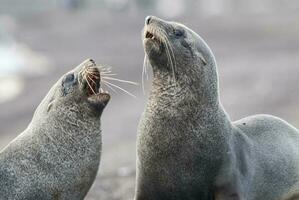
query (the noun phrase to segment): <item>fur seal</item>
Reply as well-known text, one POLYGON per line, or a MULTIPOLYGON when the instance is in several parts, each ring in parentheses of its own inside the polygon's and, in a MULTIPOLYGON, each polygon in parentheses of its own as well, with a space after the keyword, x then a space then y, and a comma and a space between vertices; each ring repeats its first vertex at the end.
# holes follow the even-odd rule
POLYGON ((213 53, 203 39, 190 29, 180 23, 165 21, 156 17, 146 17, 143 39, 144 50, 153 69, 153 81, 149 99, 138 128, 137 151, 137 171, 135 200, 175 200, 179 199, 190 200, 279 200, 299 196, 299 133, 296 128, 279 118, 268 115, 258 115, 247 117, 238 121, 232 122, 222 106, 219 97, 218 78, 216 62, 213 53))
POLYGON ((84 199, 96 176, 100 162, 101 152, 101 127, 100 118, 103 110, 107 104, 110 98, 109 93, 99 92, 100 84, 100 72, 97 68, 94 60, 88 59, 71 71, 62 76, 49 92, 35 111, 32 121, 25 130, 6 147, 0 153, 0 200, 34 200, 38 199, 49 200, 61 200, 65 199, 80 200, 84 199))

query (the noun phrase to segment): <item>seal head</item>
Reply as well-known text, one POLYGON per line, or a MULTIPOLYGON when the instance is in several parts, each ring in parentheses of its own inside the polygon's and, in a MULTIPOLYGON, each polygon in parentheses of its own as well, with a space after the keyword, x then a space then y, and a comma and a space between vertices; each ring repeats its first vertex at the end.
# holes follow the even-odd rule
MULTIPOLYGON (((110 99, 110 95, 104 92, 101 88, 101 76, 100 72, 95 63, 92 59, 88 59, 82 63, 77 67, 73 70, 65 74, 56 84, 51 90, 44 101, 48 104, 47 108, 47 112, 51 112, 54 108, 55 110, 64 109, 66 104, 75 108, 72 110, 79 110, 77 111, 86 110, 83 112, 89 111, 90 116, 100 116, 103 110, 109 101, 110 99)), ((39 106, 43 108, 45 106, 39 106)), ((36 110, 39 112, 39 109, 36 110)))
POLYGON ((184 90, 188 89, 190 95, 196 96, 200 96, 215 102, 218 97, 218 82, 216 64, 213 54, 208 46, 202 38, 192 30, 181 23, 165 21, 153 16, 148 16, 145 21, 145 25, 142 36, 145 53, 147 58, 152 66, 154 77, 153 83, 155 88, 168 88, 167 92, 172 94, 180 92, 184 87, 184 90), (208 87, 210 91, 206 91, 208 87))

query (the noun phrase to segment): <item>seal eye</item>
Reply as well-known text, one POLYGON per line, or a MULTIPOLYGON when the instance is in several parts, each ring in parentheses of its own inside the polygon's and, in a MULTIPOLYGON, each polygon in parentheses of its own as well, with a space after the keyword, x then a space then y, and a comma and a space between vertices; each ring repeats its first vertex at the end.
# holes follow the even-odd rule
POLYGON ((174 34, 176 37, 180 37, 184 35, 184 31, 181 29, 174 29, 174 34))
POLYGON ((74 74, 68 74, 65 78, 65 82, 73 82, 75 78, 74 74))

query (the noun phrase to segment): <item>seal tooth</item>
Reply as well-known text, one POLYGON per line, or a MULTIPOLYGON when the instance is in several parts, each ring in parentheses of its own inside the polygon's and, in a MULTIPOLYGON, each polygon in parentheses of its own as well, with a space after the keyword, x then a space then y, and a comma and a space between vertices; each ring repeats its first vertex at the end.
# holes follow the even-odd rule
POLYGON ((153 38, 154 36, 151 32, 147 31, 146 34, 146 38, 154 39, 153 38))

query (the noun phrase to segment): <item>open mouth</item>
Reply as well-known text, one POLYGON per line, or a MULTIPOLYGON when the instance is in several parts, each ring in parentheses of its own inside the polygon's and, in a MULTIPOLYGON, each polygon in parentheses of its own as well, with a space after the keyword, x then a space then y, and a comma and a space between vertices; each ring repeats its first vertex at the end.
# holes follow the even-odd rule
POLYGON ((146 27, 143 38, 144 38, 143 42, 146 52, 150 54, 156 55, 160 55, 163 51, 164 47, 163 40, 161 36, 158 32, 155 31, 155 27, 151 27, 153 26, 149 27, 146 27))
POLYGON ((100 86, 101 86, 100 81, 101 83, 101 78, 100 73, 97 69, 93 68, 92 68, 90 69, 89 69, 87 74, 86 75, 87 82, 88 86, 88 96, 91 97, 89 96, 100 94, 102 90, 100 86))
POLYGON ((115 92, 118 90, 123 92, 135 98, 135 96, 125 89, 113 82, 114 81, 135 85, 139 85, 134 82, 121 79, 115 77, 116 74, 111 71, 111 67, 107 66, 101 66, 97 65, 93 60, 89 59, 80 64, 79 78, 78 78, 81 89, 85 97, 87 97, 88 102, 94 105, 102 107, 106 105, 110 99, 110 94, 102 89, 102 83, 104 88, 108 88, 115 92))
POLYGON ((104 92, 104 91, 101 87, 101 73, 94 63, 92 63, 93 65, 86 66, 84 70, 84 76, 83 74, 86 84, 86 89, 87 97, 90 102, 94 104, 99 104, 99 103, 103 104, 107 104, 110 99, 110 96, 108 92, 104 92))
POLYGON ((151 34, 148 30, 145 35, 145 38, 150 39, 155 39, 155 37, 152 33, 151 34))

